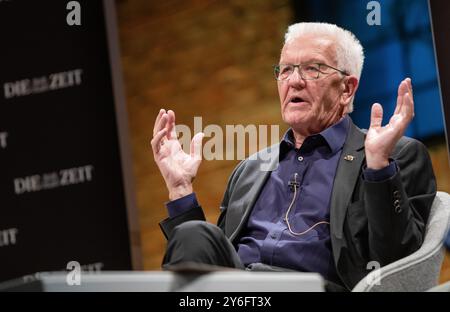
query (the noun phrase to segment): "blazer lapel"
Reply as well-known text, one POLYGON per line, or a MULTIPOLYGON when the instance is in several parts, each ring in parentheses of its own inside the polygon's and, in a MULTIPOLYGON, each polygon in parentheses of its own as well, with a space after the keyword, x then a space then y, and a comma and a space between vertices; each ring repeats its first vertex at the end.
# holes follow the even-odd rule
MULTIPOLYGON (((365 134, 351 122, 348 136, 344 145, 341 157, 339 161, 335 178, 331 197, 330 214, 331 233, 340 239, 343 235, 343 225, 348 205, 350 201, 365 156, 364 151, 364 144, 365 134)), ((254 162, 251 173, 246 176, 246 181, 241 184, 236 186, 235 196, 230 201, 225 222, 225 235, 233 241, 247 221, 247 219, 267 179, 272 171, 277 168, 279 160, 277 153, 277 157, 271 157, 270 165, 264 164, 271 170, 261 170, 261 165, 263 162, 259 159, 249 161, 254 162)), ((279 153, 279 143, 271 147, 276 149, 273 152, 279 153)))
POLYGON ((343 226, 348 206, 356 183, 359 176, 362 164, 365 156, 364 147, 365 134, 351 122, 348 136, 344 145, 340 160, 339 161, 335 177, 333 187, 331 198, 330 213, 330 226, 331 234, 336 236, 340 240, 343 236, 343 226))
POLYGON ((265 154, 258 158, 248 160, 249 162, 253 162, 250 169, 251 173, 244 177, 246 179, 240 186, 236 186, 237 193, 235 199, 229 201, 233 203, 228 208, 225 224, 225 235, 233 241, 247 221, 249 215, 263 187, 271 172, 277 168, 279 163, 279 144, 275 144, 263 152, 265 154), (264 155, 267 153, 274 153, 272 154, 264 155), (271 159, 268 161, 265 159, 271 159))

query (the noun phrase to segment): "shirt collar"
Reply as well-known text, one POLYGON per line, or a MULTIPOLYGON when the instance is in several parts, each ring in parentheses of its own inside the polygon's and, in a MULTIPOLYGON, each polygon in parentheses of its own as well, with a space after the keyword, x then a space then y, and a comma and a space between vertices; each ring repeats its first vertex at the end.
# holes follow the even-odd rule
MULTIPOLYGON (((325 129, 321 132, 307 137, 304 142, 302 147, 311 144, 311 140, 318 141, 317 138, 323 138, 319 141, 326 144, 329 148, 331 153, 333 154, 340 150, 343 146, 345 142, 349 128, 350 124, 350 117, 346 115, 337 122, 331 126, 325 129)), ((288 149, 295 148, 295 141, 292 128, 289 128, 284 135, 281 143, 282 151, 288 149)))

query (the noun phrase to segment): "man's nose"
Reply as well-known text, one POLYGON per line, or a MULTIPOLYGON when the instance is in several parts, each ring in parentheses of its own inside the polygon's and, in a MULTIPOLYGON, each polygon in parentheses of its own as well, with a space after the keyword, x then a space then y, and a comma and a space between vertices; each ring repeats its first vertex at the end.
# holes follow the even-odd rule
POLYGON ((304 87, 305 85, 305 81, 301 76, 299 67, 296 67, 290 77, 288 78, 288 82, 290 86, 295 87, 304 87))

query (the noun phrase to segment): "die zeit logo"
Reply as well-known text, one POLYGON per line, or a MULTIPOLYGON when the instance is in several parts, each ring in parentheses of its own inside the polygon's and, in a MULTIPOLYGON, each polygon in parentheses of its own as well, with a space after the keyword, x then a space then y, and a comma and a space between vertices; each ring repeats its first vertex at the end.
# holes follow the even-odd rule
POLYGON ((1 230, 0 228, 0 247, 4 247, 14 245, 16 245, 17 242, 18 230, 17 228, 8 228, 10 229, 5 229, 1 230))
POLYGON ((92 181, 94 166, 90 165, 78 167, 64 169, 54 172, 33 175, 14 179, 14 190, 16 195, 20 195, 26 193, 52 189, 60 187, 84 183, 92 181))
POLYGON ((8 133, 6 132, 0 132, 0 149, 6 149, 7 147, 7 141, 8 133))
POLYGON ((11 99, 15 97, 20 97, 34 94, 38 94, 47 92, 81 85, 82 81, 82 77, 83 69, 76 69, 62 72, 54 73, 44 76, 23 79, 10 82, 3 83, 4 97, 6 99, 11 99))

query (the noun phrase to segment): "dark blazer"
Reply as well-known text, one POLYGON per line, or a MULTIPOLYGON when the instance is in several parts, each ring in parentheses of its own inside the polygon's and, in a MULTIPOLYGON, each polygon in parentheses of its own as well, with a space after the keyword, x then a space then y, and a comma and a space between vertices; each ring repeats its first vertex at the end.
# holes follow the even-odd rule
MULTIPOLYGON (((398 164, 398 172, 390 179, 380 182, 367 182, 362 177, 362 169, 365 164, 364 144, 365 133, 351 122, 350 128, 337 169, 333 187, 330 208, 330 231, 333 254, 338 274, 347 288, 351 289, 367 274, 374 268, 368 262, 377 261, 381 267, 415 252, 422 245, 426 223, 432 203, 436 193, 436 183, 429 155, 424 145, 418 141, 407 137, 402 137, 395 147, 391 157, 398 164)), ((248 217, 265 182, 270 175, 270 171, 260 168, 277 167, 278 161, 279 143, 257 153, 257 157, 251 157, 238 164, 229 179, 221 206, 221 214, 218 221, 218 225, 236 246, 242 229, 246 226, 248 217), (269 167, 266 160, 271 158, 269 167)), ((166 219, 159 224, 165 235, 169 237, 174 227, 186 221, 205 219, 202 209, 199 207, 172 219, 166 219)))

